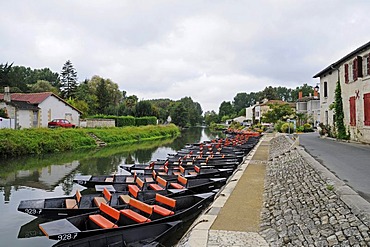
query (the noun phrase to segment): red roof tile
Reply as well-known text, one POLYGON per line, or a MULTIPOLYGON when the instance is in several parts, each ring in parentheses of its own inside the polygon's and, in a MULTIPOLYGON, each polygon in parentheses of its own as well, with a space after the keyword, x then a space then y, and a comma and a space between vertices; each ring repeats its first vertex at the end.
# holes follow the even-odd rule
MULTIPOLYGON (((11 98, 12 100, 21 101, 25 101, 30 103, 31 104, 39 104, 41 103, 47 98, 54 93, 48 92, 43 92, 41 93, 11 93, 11 98)), ((1 94, 0 94, 0 99, 3 99, 5 95, 1 94)))

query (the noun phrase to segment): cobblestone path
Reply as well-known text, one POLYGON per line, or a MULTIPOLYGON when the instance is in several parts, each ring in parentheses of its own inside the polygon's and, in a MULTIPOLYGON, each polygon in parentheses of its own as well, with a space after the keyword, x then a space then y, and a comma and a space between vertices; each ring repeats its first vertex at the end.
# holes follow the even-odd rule
POLYGON ((285 136, 280 136, 271 140, 270 153, 270 160, 267 165, 263 209, 262 207, 260 233, 271 246, 370 246, 370 238, 369 223, 353 214, 350 209, 339 197, 335 192, 335 188, 315 171, 311 165, 306 162, 295 148, 291 148, 291 144, 285 136))

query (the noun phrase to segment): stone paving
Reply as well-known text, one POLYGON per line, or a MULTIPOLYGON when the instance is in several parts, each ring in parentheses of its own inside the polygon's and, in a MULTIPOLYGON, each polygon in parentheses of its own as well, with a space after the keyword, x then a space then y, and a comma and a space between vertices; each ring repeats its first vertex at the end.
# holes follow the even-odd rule
POLYGON ((303 159, 299 152, 285 136, 279 136, 271 140, 270 153, 270 160, 267 166, 265 185, 264 201, 261 216, 260 234, 267 242, 271 246, 370 246, 370 232, 369 228, 370 224, 367 220, 355 215, 351 210, 340 198, 335 192, 335 187, 326 178, 321 176, 314 168, 303 159))

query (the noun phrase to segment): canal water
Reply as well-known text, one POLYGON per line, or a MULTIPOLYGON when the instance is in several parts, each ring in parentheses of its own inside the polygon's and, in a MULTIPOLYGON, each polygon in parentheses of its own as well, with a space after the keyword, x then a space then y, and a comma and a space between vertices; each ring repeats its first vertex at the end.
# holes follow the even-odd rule
POLYGON ((180 137, 172 140, 163 140, 132 145, 109 147, 98 149, 48 155, 33 157, 25 157, 14 159, 0 160, 0 192, 3 194, 0 197, 0 246, 11 246, 40 247, 53 245, 56 241, 49 240, 46 236, 42 236, 38 228, 38 224, 47 221, 24 213, 18 212, 17 208, 21 200, 58 197, 69 195, 73 195, 77 189, 84 190, 83 186, 73 183, 73 179, 75 175, 100 175, 116 173, 121 175, 123 172, 119 166, 123 164, 146 163, 158 159, 165 159, 169 153, 174 153, 188 143, 194 143, 215 138, 217 134, 212 134, 208 129, 202 128, 190 128, 183 131, 180 137))

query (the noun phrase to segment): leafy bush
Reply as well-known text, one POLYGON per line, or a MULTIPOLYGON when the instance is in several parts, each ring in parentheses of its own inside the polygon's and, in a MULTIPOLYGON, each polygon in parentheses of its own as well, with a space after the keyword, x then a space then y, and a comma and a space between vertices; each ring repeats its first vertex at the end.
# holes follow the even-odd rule
POLYGON ((304 132, 305 129, 304 126, 299 126, 298 128, 297 126, 296 132, 304 132))
POLYGON ((284 122, 280 120, 278 121, 277 122, 274 126, 275 130, 279 132, 282 132, 281 127, 282 129, 282 125, 286 122, 284 122))
POLYGON ((303 126, 304 128, 304 132, 313 132, 314 131, 311 124, 307 123, 306 122, 303 126))
POLYGON ((292 123, 284 123, 281 127, 281 132, 286 133, 293 133, 294 131, 294 124, 292 123))

